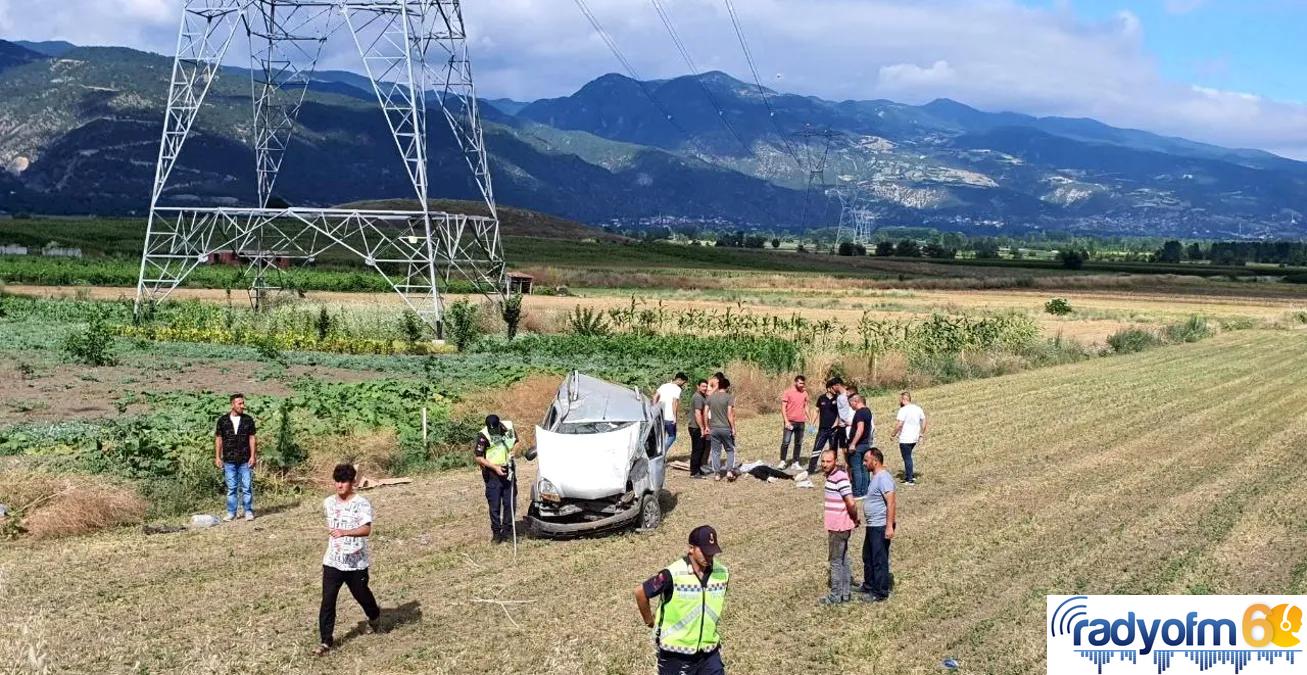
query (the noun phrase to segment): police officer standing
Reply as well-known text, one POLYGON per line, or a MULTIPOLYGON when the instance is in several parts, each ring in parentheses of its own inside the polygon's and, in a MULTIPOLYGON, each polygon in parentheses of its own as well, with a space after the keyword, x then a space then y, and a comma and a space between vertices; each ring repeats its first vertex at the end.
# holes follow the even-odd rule
POLYGON ((485 426, 479 433, 474 453, 476 463, 482 467, 482 473, 485 484, 485 495, 488 503, 493 543, 501 543, 510 540, 516 496, 515 478, 511 471, 511 451, 518 441, 511 421, 501 421, 497 415, 491 414, 486 417, 485 426))
POLYGON ((720 638, 719 629, 729 578, 727 567, 713 558, 721 552, 716 532, 711 526, 701 525, 690 532, 688 554, 640 585, 635 592, 635 599, 644 622, 654 630, 654 638, 658 651, 658 675, 724 675, 725 671, 720 655, 720 638), (651 607, 651 599, 657 597, 661 600, 656 612, 651 607))

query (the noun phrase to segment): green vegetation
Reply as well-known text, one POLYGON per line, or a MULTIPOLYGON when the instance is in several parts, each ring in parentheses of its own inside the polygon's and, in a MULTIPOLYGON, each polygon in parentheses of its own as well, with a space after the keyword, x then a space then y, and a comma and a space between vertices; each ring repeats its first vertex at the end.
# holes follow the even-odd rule
POLYGON ((1053 298, 1046 302, 1044 306, 1045 312, 1057 316, 1064 316, 1073 312, 1071 305, 1065 298, 1053 298))
POLYGON ((82 364, 92 366, 107 366, 114 365, 115 359, 112 353, 112 334, 101 317, 97 316, 92 319, 90 324, 81 330, 74 330, 66 335, 62 347, 64 352, 75 361, 82 364))
POLYGON ((1138 328, 1125 328, 1114 333, 1107 338, 1107 342, 1112 351, 1122 354, 1140 352, 1162 344, 1162 339, 1154 332, 1138 328))

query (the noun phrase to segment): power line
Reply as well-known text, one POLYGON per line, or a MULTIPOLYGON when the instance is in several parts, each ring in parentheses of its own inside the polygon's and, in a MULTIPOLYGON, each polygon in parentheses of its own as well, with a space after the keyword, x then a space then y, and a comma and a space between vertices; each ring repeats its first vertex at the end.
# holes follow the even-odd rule
POLYGON ((802 163, 797 154, 789 142, 784 131, 780 126, 776 118, 776 111, 772 104, 759 74, 754 57, 743 30, 742 23, 732 0, 724 0, 727 9, 743 53, 760 95, 768 112, 770 121, 776 130, 787 153, 802 169, 802 163))
POLYGON ((676 30, 670 16, 659 0, 651 0, 678 51, 682 57, 694 78, 698 83, 716 112, 720 121, 746 152, 753 154, 753 151, 727 119, 721 106, 701 77, 699 70, 683 41, 676 30))
POLYGON ((630 78, 635 81, 643 93, 673 127, 684 134, 685 130, 678 125, 669 110, 658 101, 649 90, 646 83, 617 45, 611 35, 603 26, 584 0, 574 0, 576 5, 622 66, 630 78))

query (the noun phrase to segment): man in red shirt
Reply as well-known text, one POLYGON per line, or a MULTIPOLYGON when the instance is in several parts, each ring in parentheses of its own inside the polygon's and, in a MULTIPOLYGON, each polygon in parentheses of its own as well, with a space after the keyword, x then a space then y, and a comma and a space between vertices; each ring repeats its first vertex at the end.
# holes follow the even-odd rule
POLYGON ((785 390, 780 397, 783 432, 780 448, 780 460, 776 466, 777 470, 784 470, 788 465, 786 459, 787 448, 793 438, 792 463, 798 466, 800 453, 803 443, 804 430, 808 420, 808 400, 806 390, 806 378, 802 375, 796 375, 793 386, 785 390))

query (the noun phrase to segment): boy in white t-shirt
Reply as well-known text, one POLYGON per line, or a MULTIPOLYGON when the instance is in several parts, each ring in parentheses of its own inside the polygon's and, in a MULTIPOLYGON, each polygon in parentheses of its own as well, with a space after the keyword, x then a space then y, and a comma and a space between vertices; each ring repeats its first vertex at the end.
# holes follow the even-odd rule
POLYGON ((372 530, 373 512, 369 501, 353 492, 357 471, 351 464, 338 464, 333 472, 336 494, 325 499, 323 503, 330 538, 323 558, 322 597, 319 618, 320 644, 314 651, 315 656, 325 655, 333 646, 337 598, 341 585, 347 585, 351 594, 362 607, 368 620, 369 631, 379 632, 380 609, 368 585, 370 560, 368 542, 372 530))
POLYGON ((672 446, 677 436, 677 410, 683 387, 689 379, 685 373, 678 371, 673 380, 658 387, 651 402, 661 407, 663 417, 665 436, 663 449, 664 453, 672 446))
POLYGON ((904 484, 909 485, 915 485, 913 460, 912 452, 917 445, 924 442, 927 430, 926 416, 922 408, 913 402, 910 391, 903 391, 900 395, 900 409, 897 414, 897 421, 893 436, 898 440, 904 464, 904 484))

